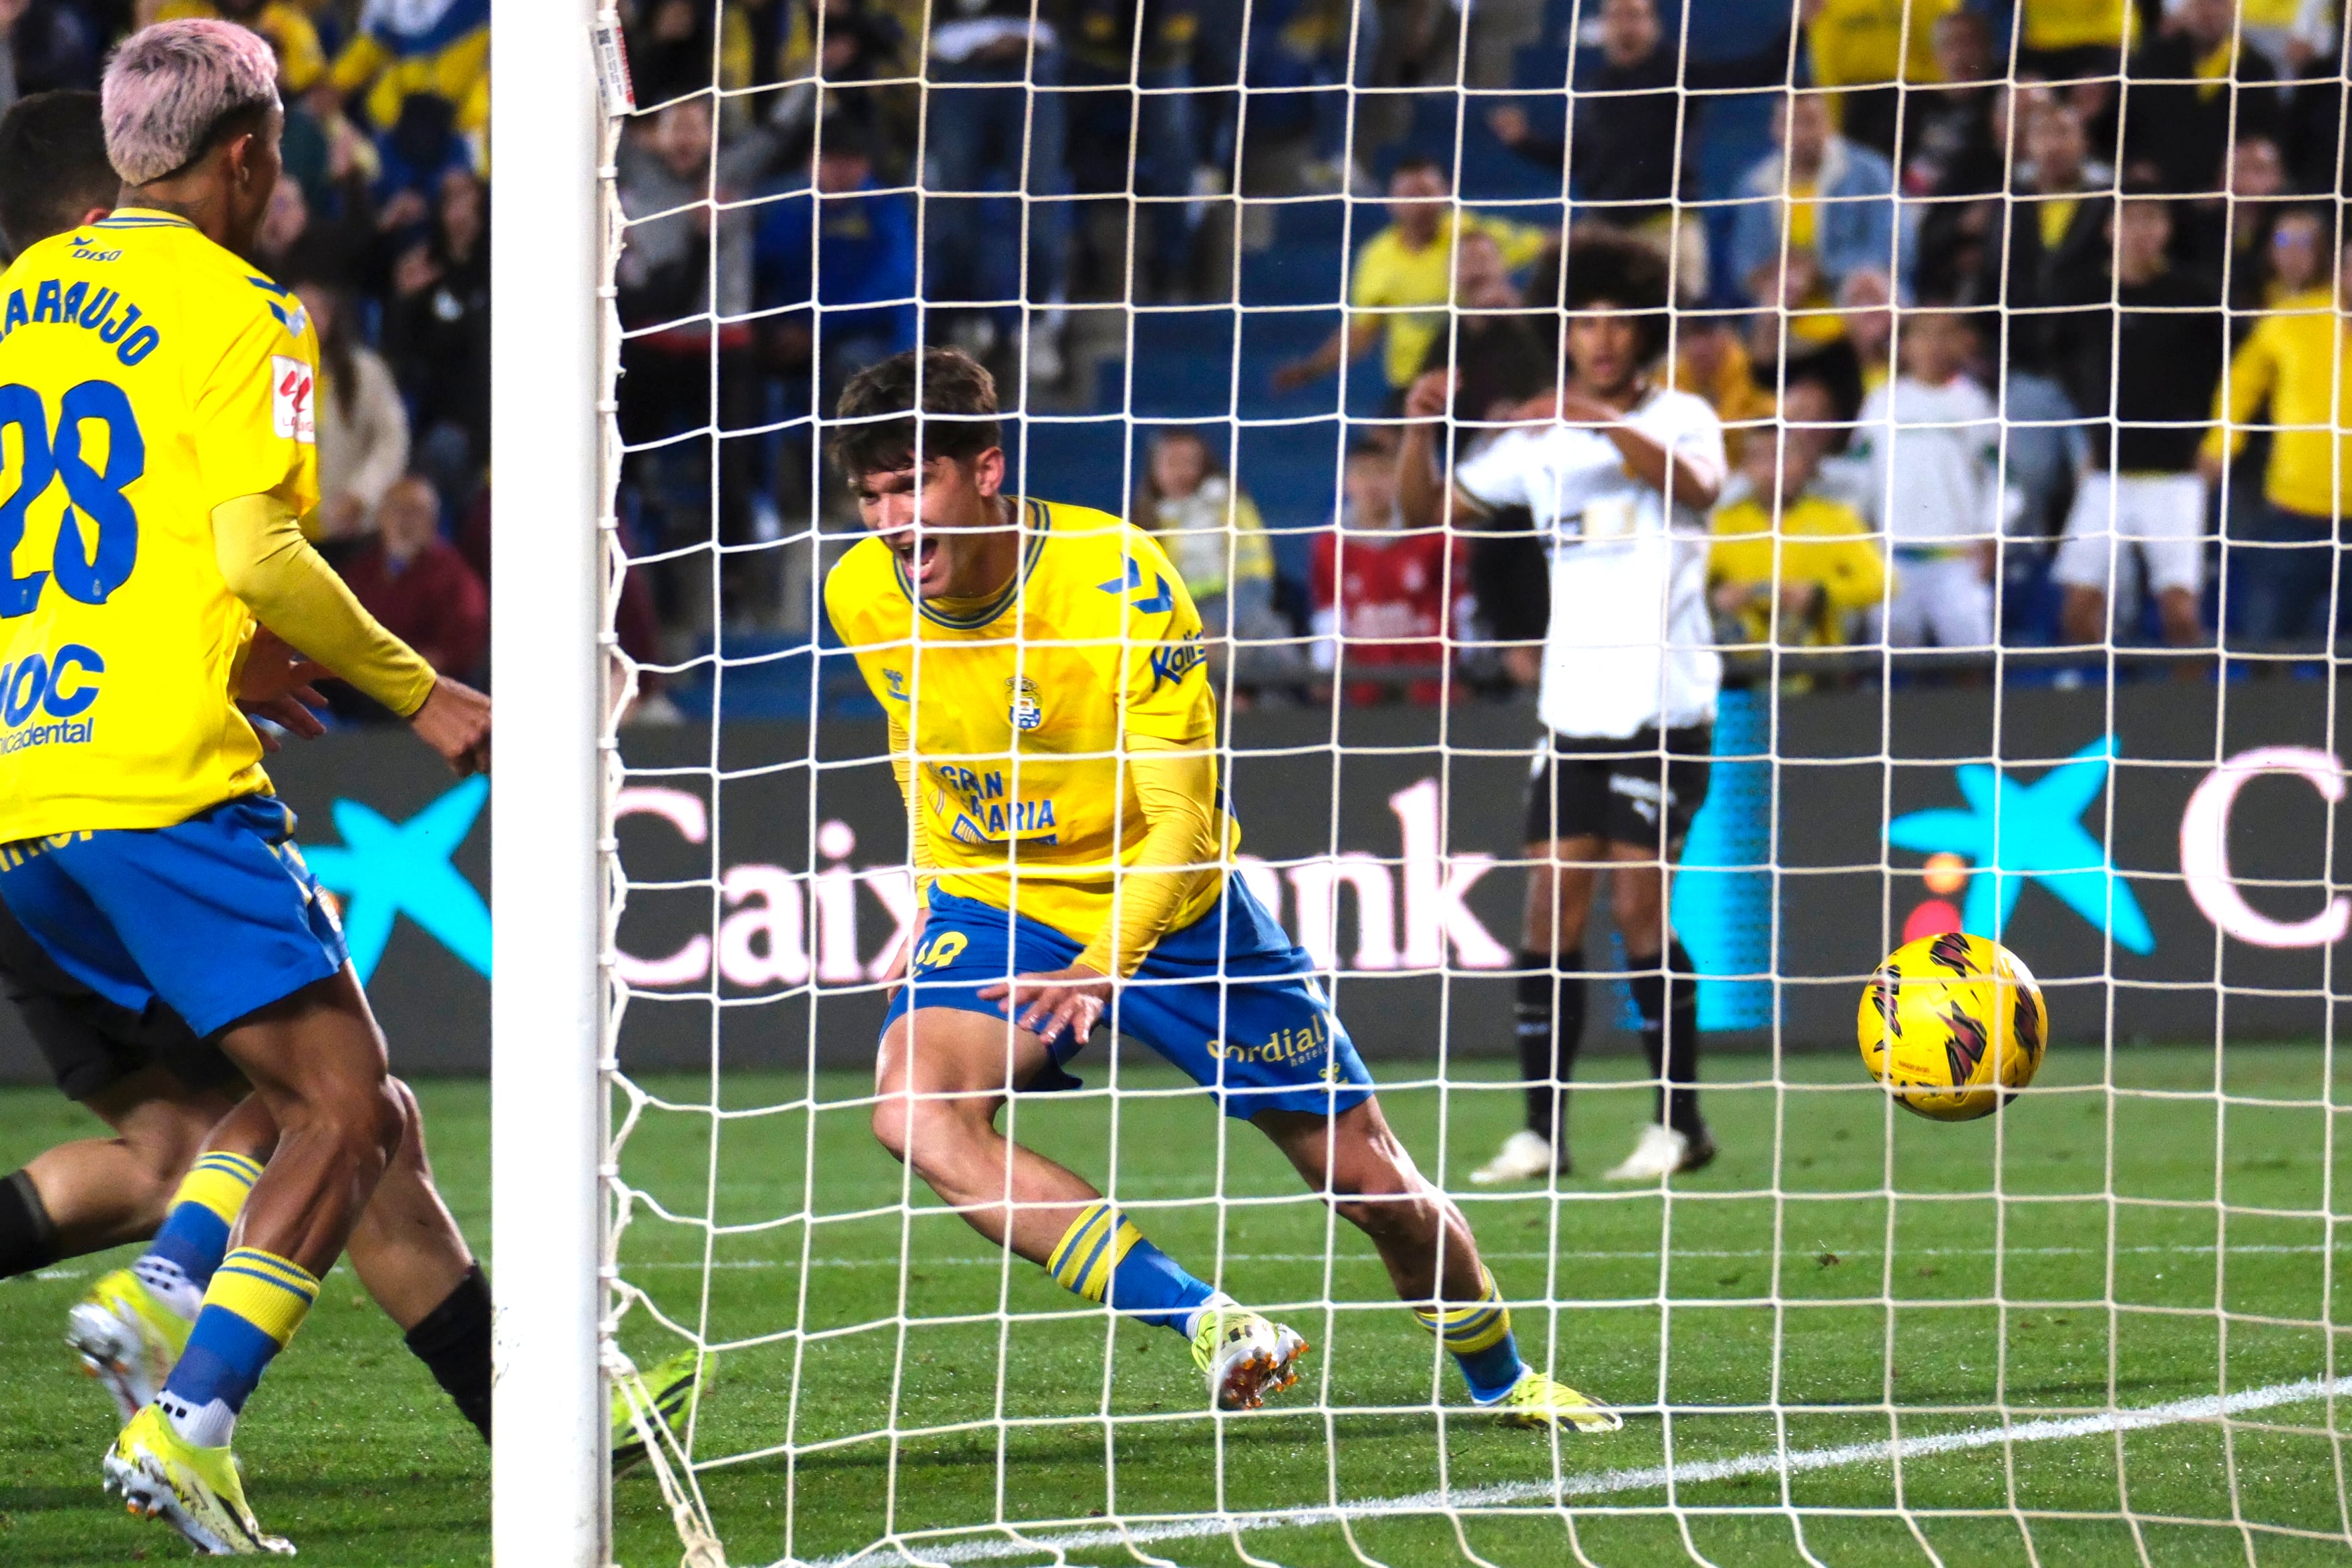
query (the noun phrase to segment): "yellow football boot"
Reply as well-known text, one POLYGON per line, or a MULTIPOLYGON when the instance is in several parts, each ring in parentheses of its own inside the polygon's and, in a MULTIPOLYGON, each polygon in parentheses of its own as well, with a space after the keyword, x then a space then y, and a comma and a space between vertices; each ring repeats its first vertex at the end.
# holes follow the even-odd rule
POLYGON ((121 1494, 132 1514, 168 1520, 201 1553, 215 1555, 294 1555, 295 1548, 287 1539, 263 1534, 244 1497, 237 1464, 229 1447, 201 1448, 184 1441, 159 1406, 142 1408, 124 1428, 103 1462, 106 1490, 121 1494))
POLYGON ((1204 1375, 1217 1409, 1233 1411, 1260 1408, 1268 1395, 1282 1392, 1297 1383, 1297 1364, 1310 1349, 1304 1338, 1287 1326, 1236 1306, 1205 1308, 1192 1341, 1192 1358, 1204 1375))
POLYGON ((1588 1435, 1619 1430, 1623 1424, 1620 1414, 1542 1373, 1528 1368, 1507 1394, 1484 1408, 1496 1413, 1506 1425, 1541 1429, 1567 1426, 1588 1435))
MULTIPOLYGON (((667 1358, 645 1373, 632 1374, 640 1401, 649 1406, 668 1431, 682 1441, 686 1415, 697 1400, 708 1397, 716 1388, 716 1355, 688 1349, 667 1358)), ((613 1474, 621 1475, 643 1460, 647 1447, 630 1416, 629 1403, 617 1385, 611 1399, 613 1474)))
POLYGON ((120 1269, 102 1277, 70 1312, 67 1343, 80 1357, 85 1370, 104 1385, 118 1407, 119 1418, 128 1425, 155 1398, 187 1342, 193 1324, 165 1305, 131 1269, 120 1269))

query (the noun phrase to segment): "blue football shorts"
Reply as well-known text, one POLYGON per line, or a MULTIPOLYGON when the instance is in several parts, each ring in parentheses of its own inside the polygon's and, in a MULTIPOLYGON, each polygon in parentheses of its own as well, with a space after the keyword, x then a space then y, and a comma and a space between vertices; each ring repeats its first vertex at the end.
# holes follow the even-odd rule
POLYGON ((347 960, 344 935, 292 840, 296 814, 273 795, 257 793, 222 803, 167 829, 83 831, 0 846, 0 900, 60 968, 109 1001, 137 1013, 158 998, 201 1037, 209 1038, 239 1019, 341 969, 347 960))
MULTIPOLYGON (((1268 1109, 1327 1114, 1351 1108, 1372 1094, 1371 1077, 1314 976, 1313 964, 1237 878, 1228 877, 1223 901, 1191 925, 1164 936, 1132 977, 1118 987, 1104 1021, 1116 1032, 1138 1040, 1218 1096, 1226 1114, 1245 1119, 1268 1109)), ((1018 974, 1062 970, 1076 961, 1083 946, 1059 931, 984 903, 932 889, 922 946, 885 1016, 884 1030, 912 1009, 946 1008, 1003 1018, 1003 1003, 977 993, 1018 974)), ((1039 1091, 1078 1087, 1065 1065, 1087 1044, 1066 1034, 1051 1047, 1052 1061, 1022 1088, 1039 1091)))

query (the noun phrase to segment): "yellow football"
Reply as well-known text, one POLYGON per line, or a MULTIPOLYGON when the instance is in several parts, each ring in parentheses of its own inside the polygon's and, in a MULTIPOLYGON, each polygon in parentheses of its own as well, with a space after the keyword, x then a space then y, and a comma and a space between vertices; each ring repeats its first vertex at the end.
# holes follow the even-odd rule
POLYGON ((1862 997, 1857 1021, 1860 1051, 1869 1071, 1904 1108, 1934 1120, 1966 1121, 1990 1114, 2031 1082, 2040 1066, 2048 1037, 2047 1007, 2032 973, 2015 955, 1990 938, 1949 932, 1909 943, 1888 956, 1874 974, 1862 997))

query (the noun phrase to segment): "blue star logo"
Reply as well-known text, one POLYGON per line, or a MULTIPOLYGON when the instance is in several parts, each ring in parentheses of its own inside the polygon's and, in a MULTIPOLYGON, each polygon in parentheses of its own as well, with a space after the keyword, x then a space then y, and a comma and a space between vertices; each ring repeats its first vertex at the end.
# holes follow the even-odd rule
POLYGON ((491 967, 490 915, 479 894, 455 867, 450 857, 468 835, 488 795, 488 780, 477 776, 446 792, 405 821, 395 822, 359 800, 337 799, 331 810, 344 844, 308 849, 304 855, 320 883, 343 900, 342 922, 352 961, 362 982, 369 980, 381 959, 397 915, 404 914, 485 977, 491 967))
POLYGON ((1915 852, 1950 852, 1969 859, 1983 873, 1973 880, 1961 916, 1967 932, 1998 940, 2026 882, 2037 882, 2071 909, 2131 953, 2146 955, 2155 947, 2155 936, 2128 883, 2115 874, 2102 846, 2083 827, 2079 819, 2105 787, 2114 753, 2112 737, 2087 745, 2030 785, 2020 782, 1986 765, 1962 766, 1955 771, 1969 810, 1935 810, 1906 814, 1888 823, 1888 843, 1915 852))

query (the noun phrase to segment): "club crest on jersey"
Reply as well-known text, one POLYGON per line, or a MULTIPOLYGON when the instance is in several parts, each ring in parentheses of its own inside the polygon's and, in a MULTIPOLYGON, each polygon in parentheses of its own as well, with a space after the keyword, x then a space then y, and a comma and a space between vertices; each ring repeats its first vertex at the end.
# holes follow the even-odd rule
POLYGON ((1013 727, 1022 732, 1033 731, 1042 726, 1045 718, 1040 699, 1040 688, 1036 681, 1029 677, 1007 677, 1004 684, 1008 703, 1008 717, 1013 727))

